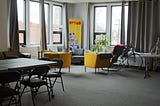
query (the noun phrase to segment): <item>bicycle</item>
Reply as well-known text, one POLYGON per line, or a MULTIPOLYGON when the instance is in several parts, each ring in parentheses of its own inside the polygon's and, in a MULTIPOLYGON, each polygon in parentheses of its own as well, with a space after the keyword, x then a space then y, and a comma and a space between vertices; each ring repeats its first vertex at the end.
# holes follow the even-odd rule
POLYGON ((143 64, 143 59, 140 54, 141 53, 136 52, 134 47, 130 44, 129 46, 126 46, 122 53, 121 57, 120 55, 120 60, 119 60, 122 65, 127 65, 128 67, 133 66, 137 66, 138 63, 138 67, 141 68, 143 64))

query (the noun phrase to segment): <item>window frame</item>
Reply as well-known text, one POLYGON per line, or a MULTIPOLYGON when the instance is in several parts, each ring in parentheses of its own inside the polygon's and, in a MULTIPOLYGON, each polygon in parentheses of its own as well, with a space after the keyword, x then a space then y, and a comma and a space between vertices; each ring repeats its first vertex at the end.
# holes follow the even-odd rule
POLYGON ((27 16, 28 20, 28 26, 29 24, 28 28, 28 32, 29 36, 28 34, 29 38, 29 42, 28 40, 29 45, 33 45, 32 46, 36 45, 40 45, 41 37, 41 36, 40 34, 39 37, 39 43, 34 44, 36 43, 32 43, 30 42, 31 38, 29 37, 31 37, 30 32, 30 2, 35 2, 39 4, 39 14, 38 12, 39 16, 39 26, 40 24, 39 28, 40 26, 39 32, 41 35, 41 31, 40 32, 42 25, 41 27, 42 24, 40 20, 41 20, 40 14, 41 15, 40 2, 36 0, 28 0, 28 5, 29 3, 28 10, 28 18, 27 16))
MULTIPOLYGON (((51 44, 62 44, 62 30, 58 31, 53 31, 53 19, 52 21, 52 26, 51 30, 52 34, 51 33, 51 38, 50 41, 51 39, 51 44), (54 35, 55 34, 60 34, 60 42, 54 42, 52 39, 52 38, 54 35)), ((59 6, 61 9, 61 20, 60 18, 61 21, 60 26, 62 26, 63 21, 62 16, 63 18, 63 12, 62 5, 53 3, 52 6, 52 14, 53 12, 53 6, 59 6)), ((51 18, 52 20, 53 18, 53 13, 51 18)), ((60 29, 60 28, 59 27, 59 29, 60 29)))
MULTIPOLYGON (((48 24, 46 21, 48 29, 47 32, 48 30, 48 38, 47 38, 48 40, 47 45, 50 46, 55 45, 59 44, 57 45, 62 45, 63 43, 63 32, 62 30, 58 32, 57 31, 53 31, 52 29, 52 25, 51 25, 53 17, 52 14, 53 14, 52 11, 53 11, 52 9, 52 5, 60 6, 61 8, 61 16, 60 18, 61 22, 60 26, 62 26, 63 22, 63 5, 62 3, 58 3, 51 1, 45 1, 44 3, 48 5, 48 12, 47 17, 48 15, 47 19, 48 17, 48 24), (56 34, 60 34, 60 42, 55 42, 53 43, 52 39, 53 33, 56 34)), ((24 43, 21 43, 18 45, 22 45, 23 48, 23 46, 27 47, 25 46, 32 47, 38 46, 40 45, 40 41, 38 44, 31 44, 30 39, 30 25, 29 27, 30 23, 30 1, 32 2, 36 2, 41 3, 37 0, 21 0, 25 2, 24 7, 24 13, 25 17, 24 15, 25 20, 24 18, 25 24, 25 30, 18 30, 20 34, 21 32, 24 36, 24 43)), ((41 9, 39 9, 40 14, 39 12, 40 15, 41 13, 41 9)), ((39 25, 40 23, 40 28, 42 24, 40 21, 39 25)), ((40 16, 39 20, 41 18, 40 16)), ((41 40, 41 37, 40 38, 41 40)))
POLYGON ((62 31, 53 31, 52 38, 54 35, 55 34, 59 34, 60 38, 60 42, 56 42, 52 41, 53 44, 62 44, 62 31))
MULTIPOLYGON (((20 33, 23 33, 23 43, 21 43, 19 42, 19 45, 23 47, 23 46, 26 46, 27 45, 27 41, 26 41, 26 0, 23 0, 24 1, 24 11, 23 11, 24 12, 23 15, 24 15, 24 30, 21 30, 18 28, 18 38, 19 38, 19 35, 20 33)), ((18 4, 17 4, 18 7, 18 4)), ((18 11, 17 14, 18 14, 18 11)), ((18 10, 18 8, 17 9, 18 10)), ((19 27, 19 26, 18 27, 19 27)))
MULTIPOLYGON (((113 46, 115 45, 112 45, 111 39, 112 37, 111 38, 112 34, 112 11, 113 11, 112 7, 122 6, 119 4, 115 5, 111 5, 110 7, 111 11, 110 16, 111 17, 110 20, 110 45, 113 46)), ((120 43, 122 43, 122 37, 123 37, 120 33, 120 43)), ((120 32, 121 34, 121 29, 120 32)), ((122 13, 122 10, 121 11, 122 13)), ((121 17, 122 17, 122 16, 121 15, 121 17)), ((121 20, 122 20, 122 19, 121 18, 121 20)))
POLYGON ((23 36, 23 43, 20 43, 19 41, 19 45, 23 46, 21 47, 26 46, 26 31, 24 30, 19 30, 18 33, 21 34, 22 32, 23 36))
MULTIPOLYGON (((93 44, 95 44, 96 35, 101 35, 102 34, 106 35, 106 32, 96 32, 95 29, 95 21, 96 15, 95 17, 96 13, 96 8, 99 7, 106 7, 106 19, 107 17, 107 7, 108 9, 107 5, 95 5, 94 8, 94 21, 93 26, 94 24, 93 31, 93 44)), ((107 28, 107 19, 106 21, 106 30, 107 28)))
MULTIPOLYGON (((111 23, 112 17, 112 11, 111 7, 114 6, 122 6, 122 3, 120 2, 116 2, 114 3, 102 3, 104 4, 100 3, 97 3, 93 4, 93 10, 94 12, 92 13, 94 18, 93 19, 93 25, 94 27, 92 28, 93 30, 92 31, 93 35, 92 40, 93 44, 92 42, 93 45, 95 40, 96 34, 95 33, 95 7, 102 7, 106 6, 107 8, 106 23, 106 31, 107 32, 101 34, 105 34, 106 33, 106 36, 109 37, 110 41, 110 46, 114 46, 115 45, 111 45, 111 41, 112 43, 111 38, 111 34, 112 28, 111 30, 112 25, 111 27, 112 21, 111 23)), ((120 42, 122 42, 122 40, 121 40, 123 36, 121 35, 120 34, 121 38, 120 36, 120 42)), ((128 3, 126 3, 125 6, 128 6, 128 3)))

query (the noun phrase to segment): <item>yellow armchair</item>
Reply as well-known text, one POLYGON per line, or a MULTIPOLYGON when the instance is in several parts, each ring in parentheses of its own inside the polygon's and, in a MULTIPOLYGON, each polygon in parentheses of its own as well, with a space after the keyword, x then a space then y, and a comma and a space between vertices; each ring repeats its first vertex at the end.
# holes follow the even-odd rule
POLYGON ((43 53, 44 57, 46 57, 50 59, 57 58, 59 58, 63 60, 63 64, 62 68, 64 68, 68 67, 69 68, 69 72, 70 72, 71 58, 71 53, 69 52, 45 52, 43 53))
POLYGON ((112 54, 110 53, 101 53, 97 54, 92 52, 85 52, 84 55, 84 59, 85 73, 86 71, 86 67, 93 68, 95 68, 95 74, 96 72, 96 68, 106 68, 107 67, 108 69, 111 65, 110 60, 112 56, 112 54))
POLYGON ((52 60, 52 59, 57 58, 59 58, 59 54, 56 52, 45 52, 43 53, 44 57, 46 57, 52 60))

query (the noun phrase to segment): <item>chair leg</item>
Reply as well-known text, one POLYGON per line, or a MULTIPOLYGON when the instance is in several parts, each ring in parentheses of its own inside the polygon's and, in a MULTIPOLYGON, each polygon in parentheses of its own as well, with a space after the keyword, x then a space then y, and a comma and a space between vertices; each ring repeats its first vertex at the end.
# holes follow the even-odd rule
POLYGON ((70 71, 70 65, 69 67, 69 73, 70 71))
POLYGON ((4 106, 2 104, 3 99, 0 99, 0 106, 4 106))
POLYGON ((50 95, 49 86, 46 84, 47 89, 49 98, 49 102, 51 100, 50 95))
POLYGON ((33 88, 30 88, 32 97, 33 106, 35 106, 34 95, 34 93, 33 88))
MULTIPOLYGON (((11 98, 10 98, 8 106, 10 106, 12 100, 16 98, 13 97, 15 96, 11 96, 11 98)), ((14 101, 17 106, 17 101, 15 100, 14 101)))
POLYGON ((19 93, 18 98, 18 102, 19 106, 21 106, 21 95, 19 93))
POLYGON ((20 95, 20 97, 22 97, 22 93, 23 94, 26 87, 25 85, 20 95))
POLYGON ((53 86, 51 82, 51 78, 49 78, 50 89, 52 97, 54 97, 53 92, 53 86))
POLYGON ((64 92, 64 86, 62 77, 61 75, 61 81, 63 90, 64 92))
POLYGON ((54 86, 57 79, 57 77, 56 77, 53 83, 53 87, 54 86))

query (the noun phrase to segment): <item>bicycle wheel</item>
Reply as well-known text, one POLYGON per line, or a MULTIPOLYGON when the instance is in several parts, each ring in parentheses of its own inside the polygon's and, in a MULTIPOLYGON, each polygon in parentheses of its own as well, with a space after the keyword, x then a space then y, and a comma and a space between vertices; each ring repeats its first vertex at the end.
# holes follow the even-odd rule
POLYGON ((140 54, 135 53, 133 55, 132 53, 129 57, 128 56, 127 63, 129 67, 132 66, 136 66, 140 68, 141 68, 143 64, 143 60, 141 56, 140 55, 140 54))

